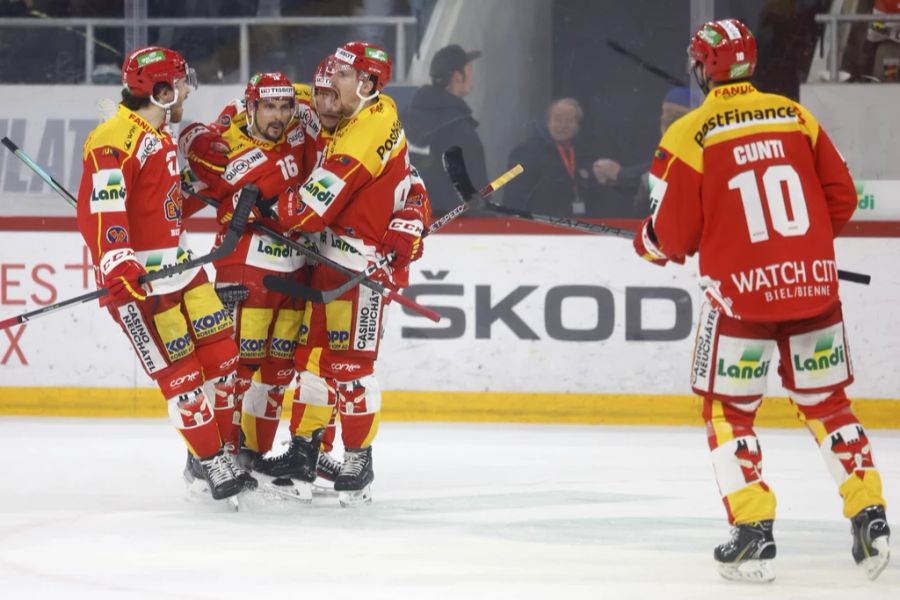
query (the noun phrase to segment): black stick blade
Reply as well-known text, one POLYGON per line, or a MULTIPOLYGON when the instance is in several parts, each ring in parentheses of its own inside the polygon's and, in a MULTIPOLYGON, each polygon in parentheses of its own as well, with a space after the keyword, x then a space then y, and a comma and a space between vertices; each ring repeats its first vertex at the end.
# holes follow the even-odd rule
POLYGON ((444 169, 458 194, 465 203, 478 193, 468 176, 461 148, 457 146, 453 146, 444 152, 442 157, 444 169))

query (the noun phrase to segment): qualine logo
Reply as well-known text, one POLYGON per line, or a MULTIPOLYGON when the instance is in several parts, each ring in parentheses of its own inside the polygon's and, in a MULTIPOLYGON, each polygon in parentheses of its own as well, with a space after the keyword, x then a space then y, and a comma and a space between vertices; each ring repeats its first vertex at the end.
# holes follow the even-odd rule
POLYGON ((843 344, 834 346, 835 333, 831 332, 822 335, 816 341, 812 357, 801 360, 801 356, 798 353, 793 355, 794 368, 796 372, 809 371, 822 371, 837 366, 846 362, 846 356, 843 344))
POLYGON ((769 360, 761 361, 764 351, 764 346, 748 346, 742 354, 737 364, 725 365, 725 359, 719 359, 718 364, 717 375, 735 379, 748 380, 761 378, 767 376, 770 362, 769 360))
POLYGON ((148 53, 143 54, 137 57, 137 62, 139 67, 143 67, 150 64, 161 61, 165 59, 164 53, 160 50, 156 50, 148 53))
POLYGON ((386 52, 380 49, 367 47, 365 50, 365 56, 382 62, 388 62, 388 56, 386 52))

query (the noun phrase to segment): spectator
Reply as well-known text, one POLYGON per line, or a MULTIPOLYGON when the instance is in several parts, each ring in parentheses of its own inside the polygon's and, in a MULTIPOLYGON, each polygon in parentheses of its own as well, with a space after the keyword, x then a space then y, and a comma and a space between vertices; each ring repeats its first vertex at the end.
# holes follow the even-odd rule
POLYGON ((504 205, 550 216, 599 216, 602 211, 596 194, 597 182, 591 175, 590 169, 592 157, 578 135, 583 114, 580 104, 574 98, 562 98, 552 102, 547 111, 546 122, 538 125, 530 138, 512 150, 509 159, 509 165, 522 164, 525 172, 505 186, 504 205))
POLYGON ((488 183, 483 146, 475 130, 478 125, 464 99, 472 90, 473 70, 472 61, 482 54, 478 51, 467 52, 455 44, 440 49, 435 53, 430 66, 431 85, 422 86, 414 95, 404 124, 409 144, 410 160, 418 169, 429 191, 434 214, 444 214, 459 204, 459 200, 443 170, 441 157, 444 151, 453 146, 458 146, 462 149, 468 172, 473 184, 479 189, 488 183))
MULTIPOLYGON (((623 166, 615 160, 607 158, 600 158, 593 163, 592 169, 596 178, 601 184, 615 187, 625 197, 633 199, 633 204, 635 216, 645 216, 650 215, 648 175, 651 163, 648 161, 629 166, 623 166)), ((665 96, 662 103, 660 119, 660 130, 662 135, 673 122, 691 110, 690 103, 690 92, 688 87, 674 87, 665 96)))
MULTIPOLYGON (((900 22, 876 21, 869 24, 867 35, 867 40, 875 44, 874 59, 872 74, 879 82, 900 82, 900 39, 900 22)), ((887 14, 896 15, 900 14, 900 0, 876 0, 872 14, 887 14)))

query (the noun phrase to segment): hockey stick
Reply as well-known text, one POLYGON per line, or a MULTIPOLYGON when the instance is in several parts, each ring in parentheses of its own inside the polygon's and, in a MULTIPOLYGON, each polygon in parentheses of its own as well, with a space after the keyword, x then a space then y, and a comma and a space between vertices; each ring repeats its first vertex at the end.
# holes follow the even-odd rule
MULTIPOLYGON (((263 224, 255 221, 248 226, 252 229, 276 239, 314 261, 329 267, 351 278, 358 277, 360 273, 322 256, 317 252, 263 224)), ((441 317, 439 313, 427 308, 373 280, 362 278, 359 283, 375 291, 389 300, 405 306, 435 322, 439 322, 441 317)), ((302 285, 298 282, 267 274, 263 279, 264 285, 269 289, 294 298, 309 299, 308 296, 314 296, 317 291, 302 285)), ((212 207, 218 208, 219 201, 210 197, 185 188, 185 192, 212 207)))
MULTIPOLYGON (((371 264, 363 271, 343 284, 333 289, 324 291, 310 290, 312 294, 306 299, 320 303, 330 303, 357 285, 364 279, 381 270, 394 260, 394 252, 371 264)), ((518 164, 497 178, 479 192, 482 199, 489 195, 523 172, 522 166, 518 164)), ((467 199, 462 203, 433 223, 423 237, 433 234, 465 211, 469 209, 470 205, 467 199)), ((454 147, 445 152, 444 156, 446 169, 448 154, 455 150, 460 152, 448 160, 455 164, 462 162, 462 153, 458 147, 454 147)), ((463 163, 461 172, 465 173, 465 167, 463 163)))
POLYGON ((674 86, 683 87, 687 85, 684 81, 676 77, 655 65, 647 61, 635 53, 616 42, 611 39, 607 39, 607 46, 616 52, 636 62, 643 69, 663 79, 674 86))
MULTIPOLYGON (((76 198, 70 193, 14 143, 5 136, 1 142, 37 174, 73 207, 77 204, 76 198)), ((345 274, 350 277, 357 277, 358 273, 322 257, 316 252, 291 239, 281 235, 274 230, 259 223, 252 223, 252 227, 257 230, 283 242, 294 249, 345 274)), ((440 315, 434 311, 426 308, 406 297, 367 279, 363 279, 360 283, 368 286, 389 299, 402 304, 436 322, 440 321, 440 315)), ((217 200, 185 188, 188 193, 212 207, 217 208, 219 204, 217 200)), ((305 290, 316 292, 297 283, 274 277, 279 280, 280 287, 284 282, 293 283, 301 289, 298 293, 297 289, 292 297, 305 298, 301 293, 305 290)), ((218 260, 217 256, 211 260, 218 260)))
POLYGON ((77 202, 76 198, 69 193, 66 189, 33 160, 13 142, 7 137, 3 137, 0 142, 16 156, 21 160, 55 191, 67 201, 72 207, 76 206, 77 202))
MULTIPOLYGON (((209 263, 224 257, 234 251, 245 228, 252 208, 255 204, 260 191, 254 185, 249 184, 243 188, 232 218, 228 225, 228 229, 221 243, 208 254, 174 265, 157 270, 140 277, 138 281, 142 284, 166 278, 209 263)), ((38 317, 75 305, 84 303, 104 297, 109 293, 107 288, 101 288, 94 291, 0 321, 0 330, 26 322, 38 317)))
MULTIPOLYGON (((574 219, 537 214, 527 211, 500 206, 486 201, 484 208, 495 213, 546 224, 558 227, 582 231, 589 233, 605 235, 611 235, 628 239, 633 239, 636 235, 635 231, 612 227, 606 225, 591 223, 574 219)), ((838 269, 838 279, 865 285, 869 285, 871 281, 871 275, 848 271, 838 269)))

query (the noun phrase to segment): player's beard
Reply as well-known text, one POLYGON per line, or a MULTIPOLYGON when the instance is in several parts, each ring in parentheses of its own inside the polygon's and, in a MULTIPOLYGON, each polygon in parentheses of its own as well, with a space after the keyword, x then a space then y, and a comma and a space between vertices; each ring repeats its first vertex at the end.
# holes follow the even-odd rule
POLYGON ((281 137, 285 130, 284 124, 277 120, 274 120, 267 124, 263 130, 258 125, 256 128, 263 138, 271 142, 277 142, 281 137))
POLYGON ((172 107, 169 111, 169 123, 180 123, 182 120, 184 111, 183 107, 183 103, 179 102, 178 104, 172 107))

